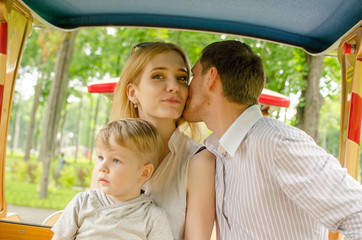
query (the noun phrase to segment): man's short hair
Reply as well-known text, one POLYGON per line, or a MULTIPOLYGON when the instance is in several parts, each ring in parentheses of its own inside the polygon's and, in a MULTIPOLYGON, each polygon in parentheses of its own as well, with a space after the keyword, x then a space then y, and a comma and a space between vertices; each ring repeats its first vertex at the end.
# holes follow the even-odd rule
POLYGON ((160 158, 162 153, 162 140, 157 131, 155 127, 150 123, 144 120, 136 118, 125 118, 109 123, 100 130, 96 138, 96 145, 102 144, 106 148, 110 148, 112 140, 120 146, 127 148, 133 152, 135 152, 139 158, 139 162, 149 163, 153 164, 154 168, 156 169, 159 163, 160 158))
POLYGON ((241 104, 250 105, 257 104, 260 95, 265 84, 265 77, 262 59, 255 53, 251 49, 247 44, 234 40, 226 40, 228 41, 214 42, 203 49, 200 59, 200 63, 202 67, 202 74, 205 74, 211 67, 215 67, 217 69, 221 79, 224 95, 229 101, 241 104))

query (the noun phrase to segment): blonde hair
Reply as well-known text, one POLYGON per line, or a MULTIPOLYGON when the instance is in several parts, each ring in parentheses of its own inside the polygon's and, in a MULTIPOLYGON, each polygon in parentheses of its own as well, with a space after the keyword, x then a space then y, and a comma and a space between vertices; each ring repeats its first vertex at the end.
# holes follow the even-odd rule
POLYGON ((162 152, 163 145, 162 140, 157 131, 155 127, 150 123, 144 120, 135 118, 130 118, 126 119, 122 119, 109 123, 100 130, 96 138, 96 146, 102 145, 106 148, 111 148, 111 143, 112 139, 117 145, 122 146, 136 153, 139 158, 140 163, 149 163, 153 164, 155 170, 159 164, 162 152))
MULTIPOLYGON (((190 75, 190 64, 186 55, 182 49, 176 45, 171 43, 155 42, 145 47, 140 47, 129 57, 124 66, 118 83, 114 91, 111 115, 111 120, 114 121, 121 118, 139 118, 138 111, 133 107, 133 103, 129 99, 126 92, 128 84, 133 83, 137 84, 139 81, 146 65, 157 55, 165 52, 174 51, 182 57, 187 67, 188 79, 190 75)), ((176 123, 176 127, 183 125, 181 131, 187 133, 192 138, 201 142, 201 132, 200 127, 196 124, 188 122, 181 118, 176 123)))

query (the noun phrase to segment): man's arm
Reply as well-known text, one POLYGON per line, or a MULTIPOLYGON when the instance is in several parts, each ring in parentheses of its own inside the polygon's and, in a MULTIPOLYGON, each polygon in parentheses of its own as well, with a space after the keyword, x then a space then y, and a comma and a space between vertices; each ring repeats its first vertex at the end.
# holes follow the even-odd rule
POLYGON ((338 160, 321 148, 311 139, 298 139, 288 139, 280 140, 277 144, 274 159, 274 163, 276 178, 282 189, 293 202, 331 231, 339 231, 347 237, 346 239, 362 239, 362 186, 348 174, 346 170, 340 166, 338 160))

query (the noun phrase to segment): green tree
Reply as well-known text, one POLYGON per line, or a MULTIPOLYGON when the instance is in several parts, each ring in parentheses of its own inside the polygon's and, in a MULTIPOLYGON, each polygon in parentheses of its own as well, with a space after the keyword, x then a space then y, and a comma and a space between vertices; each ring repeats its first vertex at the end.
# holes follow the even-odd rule
POLYGON ((41 94, 44 86, 44 82, 48 80, 49 82, 49 70, 53 63, 53 62, 49 60, 53 57, 54 59, 54 53, 58 50, 59 42, 59 37, 55 37, 60 34, 57 34, 53 31, 47 30, 42 31, 35 31, 32 36, 33 36, 29 42, 27 48, 33 53, 26 56, 31 56, 30 58, 28 57, 23 63, 28 64, 35 70, 39 73, 38 76, 37 83, 35 87, 35 93, 33 97, 33 101, 29 124, 27 132, 27 137, 24 158, 25 161, 28 161, 30 157, 30 152, 33 145, 34 133, 35 133, 36 115, 37 111, 41 98, 41 94))
POLYGON ((43 164, 43 169, 41 181, 40 198, 47 198, 48 192, 48 183, 49 175, 50 163, 54 155, 55 144, 60 114, 64 99, 64 92, 68 82, 68 69, 73 51, 74 43, 76 32, 72 32, 70 33, 65 33, 63 42, 58 52, 58 59, 57 63, 55 67, 55 76, 53 80, 48 103, 47 112, 45 116, 44 127, 44 131, 42 137, 41 146, 39 155, 39 159, 43 164))

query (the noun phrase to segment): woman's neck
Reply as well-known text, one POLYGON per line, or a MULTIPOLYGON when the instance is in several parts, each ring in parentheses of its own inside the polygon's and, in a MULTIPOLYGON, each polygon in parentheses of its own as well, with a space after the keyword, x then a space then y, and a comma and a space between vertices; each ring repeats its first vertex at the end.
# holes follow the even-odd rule
POLYGON ((170 119, 162 119, 164 120, 158 119, 160 120, 156 120, 150 121, 155 127, 160 135, 163 142, 163 151, 161 159, 163 160, 169 152, 168 143, 172 135, 176 128, 176 126, 175 121, 174 121, 170 119))

